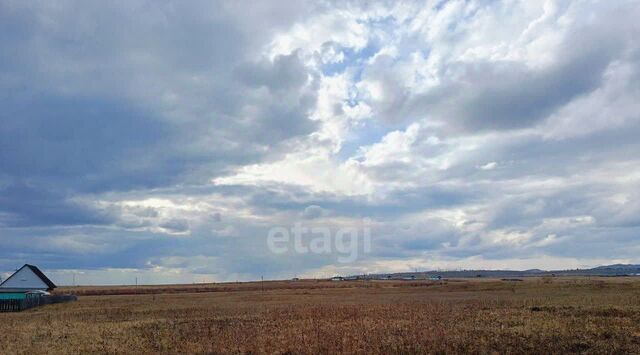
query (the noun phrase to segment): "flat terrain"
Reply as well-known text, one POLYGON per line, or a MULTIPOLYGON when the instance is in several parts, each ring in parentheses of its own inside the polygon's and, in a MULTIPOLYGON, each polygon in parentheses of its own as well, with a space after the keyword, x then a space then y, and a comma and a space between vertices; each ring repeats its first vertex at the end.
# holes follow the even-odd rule
POLYGON ((80 300, 74 303, 51 305, 18 313, 0 313, 0 354, 87 353, 344 353, 493 353, 640 353, 640 278, 567 278, 531 279, 520 282, 495 280, 402 281, 359 281, 349 282, 309 281, 141 287, 88 287, 60 290, 80 294, 80 300))

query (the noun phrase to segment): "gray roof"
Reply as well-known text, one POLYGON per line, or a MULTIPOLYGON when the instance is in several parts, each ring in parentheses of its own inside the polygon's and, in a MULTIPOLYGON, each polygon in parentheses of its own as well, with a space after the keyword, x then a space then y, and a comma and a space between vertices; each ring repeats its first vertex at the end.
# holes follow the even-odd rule
POLYGON ((29 268, 36 275, 47 285, 49 289, 53 289, 57 287, 39 268, 33 265, 27 264, 26 264, 18 270, 8 278, 5 280, 0 284, 0 288, 7 282, 15 275, 20 271, 25 268, 29 268))

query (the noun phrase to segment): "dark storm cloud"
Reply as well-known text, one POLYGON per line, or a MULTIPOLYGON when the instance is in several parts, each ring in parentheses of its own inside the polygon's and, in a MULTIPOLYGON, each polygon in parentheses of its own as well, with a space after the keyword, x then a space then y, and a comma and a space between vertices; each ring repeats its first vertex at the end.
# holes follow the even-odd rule
POLYGON ((204 183, 236 166, 258 161, 270 155, 279 154, 279 145, 291 138, 308 134, 316 127, 307 115, 315 103, 316 87, 302 88, 307 79, 307 70, 295 53, 277 58, 273 63, 261 62, 244 81, 232 75, 239 64, 253 61, 269 32, 249 29, 252 19, 272 30, 286 26, 301 13, 297 5, 276 11, 271 7, 254 6, 252 13, 242 17, 234 15, 245 10, 240 4, 200 3, 196 6, 173 6, 169 4, 130 2, 118 4, 62 2, 56 5, 43 3, 6 2, 0 5, 0 34, 3 45, 0 60, 0 171, 11 183, 4 192, 13 203, 2 206, 20 215, 21 223, 73 224, 83 222, 106 223, 102 218, 87 219, 80 211, 77 218, 57 218, 47 207, 66 203, 59 196, 155 188, 185 183, 204 183), (275 92, 248 94, 245 80, 255 80, 275 92), (26 184, 41 194, 24 194, 21 202, 16 196, 26 184), (19 205, 30 206, 27 214, 19 205))
POLYGON ((69 200, 70 196, 56 190, 44 190, 26 183, 21 182, 14 184, 9 184, 0 189, 0 227, 14 227, 45 226, 85 224, 108 224, 113 222, 114 218, 109 213, 69 200))
MULTIPOLYGON (((170 142, 170 126, 164 122, 152 119, 150 115, 130 107, 124 102, 77 97, 36 96, 6 97, 2 100, 3 110, 0 116, 0 164, 3 168, 3 173, 17 180, 33 180, 46 183, 46 187, 65 190, 98 191, 105 189, 122 189, 154 186, 172 178, 170 174, 140 174, 140 168, 146 160, 158 158, 157 151, 170 142)), ((163 159, 157 163, 165 168, 172 163, 163 159)))

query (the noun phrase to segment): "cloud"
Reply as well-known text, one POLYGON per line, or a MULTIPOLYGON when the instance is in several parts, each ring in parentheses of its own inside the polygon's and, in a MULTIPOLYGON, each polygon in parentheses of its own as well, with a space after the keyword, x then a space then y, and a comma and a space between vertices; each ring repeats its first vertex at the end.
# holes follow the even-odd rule
MULTIPOLYGON (((431 52, 426 59, 420 50, 405 52, 395 50, 392 55, 386 54, 377 55, 364 70, 361 86, 371 105, 380 118, 391 121, 404 121, 424 117, 443 122, 453 130, 472 132, 530 127, 546 118, 556 110, 576 98, 593 91, 600 86, 605 70, 617 59, 625 56, 625 50, 635 29, 630 28, 638 7, 627 5, 602 8, 600 14, 593 13, 599 8, 579 9, 578 5, 567 7, 562 14, 559 10, 553 16, 558 24, 555 32, 543 33, 538 37, 532 37, 532 28, 538 26, 540 18, 534 20, 529 26, 516 29, 507 49, 500 53, 482 53, 491 49, 472 41, 474 30, 486 31, 486 21, 495 17, 495 13, 469 2, 463 12, 474 14, 463 18, 459 12, 444 12, 432 16, 447 22, 450 30, 435 36, 432 44, 425 44, 426 50, 431 52), (528 57, 521 58, 520 52, 532 51, 538 41, 549 41, 545 60, 540 60, 537 53, 527 53, 528 57), (470 36, 453 43, 449 36, 453 36, 457 31, 470 36), (595 20, 587 22, 575 20, 576 16, 585 16, 588 12, 595 20), (615 17, 619 20, 612 24, 609 16, 615 17), (432 71, 427 72, 419 66, 425 66, 432 71)), ((428 19, 422 19, 418 31, 424 28, 434 29, 428 19)), ((485 40, 497 35, 489 32, 485 40)), ((502 16, 510 16, 509 12, 503 12, 502 16)), ((504 6, 495 3, 493 7, 504 6)))
POLYGON ((355 272, 407 271, 415 267, 572 267, 617 261, 638 262, 637 192, 640 184, 638 90, 640 48, 636 20, 640 8, 634 2, 516 2, 286 3, 268 1, 252 4, 196 2, 180 5, 133 1, 117 4, 67 1, 59 3, 9 1, 0 3, 0 104, 0 204, 0 270, 10 270, 26 262, 39 264, 65 283, 75 273, 88 283, 129 283, 134 272, 150 282, 271 278, 355 272), (340 264, 339 253, 275 255, 265 246, 271 227, 303 225, 362 230, 364 218, 370 218, 373 250, 349 264, 340 264))
POLYGON ((315 205, 310 205, 305 208, 302 213, 301 216, 306 219, 314 219, 326 216, 328 212, 328 211, 319 206, 315 205))
MULTIPOLYGON (((67 194, 154 188, 178 184, 203 182, 234 167, 281 153, 278 147, 288 140, 311 133, 315 129, 308 112, 314 103, 316 90, 312 83, 307 86, 308 70, 294 53, 276 58, 275 63, 261 69, 260 83, 275 90, 265 92, 259 88, 247 90, 246 83, 233 75, 240 64, 259 54, 255 45, 268 33, 246 29, 245 18, 232 13, 243 10, 233 6, 211 7, 203 3, 198 7, 175 8, 167 5, 151 6, 142 18, 143 4, 131 2, 126 5, 86 4, 77 7, 71 2, 54 6, 38 6, 12 2, 3 4, 8 49, 2 55, 2 109, 0 131, 0 164, 3 173, 18 185, 27 181, 38 189, 62 191, 67 194), (97 22, 79 20, 92 17, 96 13, 102 14, 97 22)), ((271 13, 272 19, 262 18, 263 22, 275 24, 272 30, 292 19, 271 13)), ((257 9, 256 17, 272 9, 257 9)), ((295 11, 285 11, 293 17, 297 16, 295 11)))
POLYGON ((168 221, 161 224, 160 223, 160 227, 164 229, 169 231, 171 233, 183 233, 188 232, 189 228, 189 223, 185 220, 177 219, 173 219, 168 221))
POLYGON ((484 170, 492 170, 496 168, 498 164, 496 163, 498 162, 489 162, 483 165, 479 166, 479 169, 484 170))
POLYGON ((38 188, 26 183, 15 183, 0 189, 0 226, 9 227, 22 227, 68 225, 73 224, 108 224, 114 221, 113 216, 107 211, 94 208, 79 201, 74 201, 73 197, 60 192, 55 192, 38 188))

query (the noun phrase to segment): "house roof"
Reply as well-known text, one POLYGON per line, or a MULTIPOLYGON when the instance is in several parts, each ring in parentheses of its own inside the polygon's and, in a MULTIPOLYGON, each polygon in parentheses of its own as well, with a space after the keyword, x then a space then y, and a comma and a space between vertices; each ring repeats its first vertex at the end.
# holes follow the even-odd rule
POLYGON ((26 264, 9 277, 0 284, 0 287, 10 280, 10 279, 20 271, 25 268, 28 268, 46 284, 49 288, 49 289, 53 289, 57 287, 39 268, 33 265, 27 264, 26 264))

